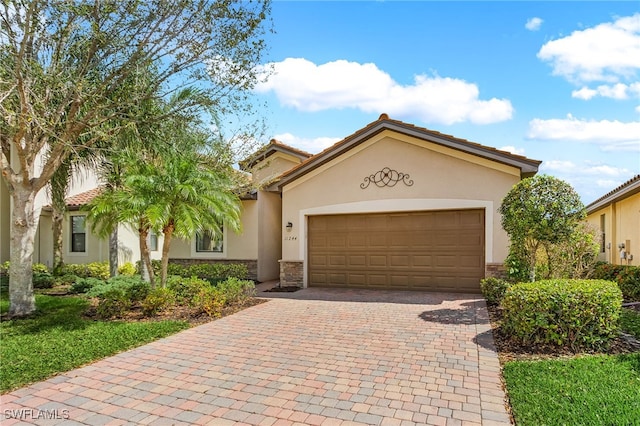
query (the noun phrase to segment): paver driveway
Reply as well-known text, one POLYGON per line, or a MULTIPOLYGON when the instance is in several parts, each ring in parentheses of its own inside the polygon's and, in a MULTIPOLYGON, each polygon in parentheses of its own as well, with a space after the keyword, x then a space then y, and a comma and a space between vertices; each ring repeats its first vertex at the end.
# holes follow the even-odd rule
POLYGON ((230 316, 117 355, 2 396, 2 425, 19 423, 14 417, 22 417, 22 422, 42 424, 185 424, 316 425, 509 424, 499 377, 499 362, 494 351, 484 301, 473 295, 308 289, 289 294, 277 294, 274 299, 230 316), (53 416, 59 420, 31 420, 36 416, 53 416))

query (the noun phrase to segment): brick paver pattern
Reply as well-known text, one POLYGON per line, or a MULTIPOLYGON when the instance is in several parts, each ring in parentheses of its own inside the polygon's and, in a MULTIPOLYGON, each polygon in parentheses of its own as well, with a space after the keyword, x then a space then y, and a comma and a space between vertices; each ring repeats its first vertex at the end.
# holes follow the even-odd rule
POLYGON ((405 292, 306 289, 290 294, 278 294, 271 300, 238 313, 194 328, 1 396, 1 424, 174 425, 180 424, 245 425, 509 425, 510 421, 504 405, 499 362, 494 348, 485 303, 476 295, 463 295, 405 292), (36 415, 56 414, 59 420, 33 420, 36 415))

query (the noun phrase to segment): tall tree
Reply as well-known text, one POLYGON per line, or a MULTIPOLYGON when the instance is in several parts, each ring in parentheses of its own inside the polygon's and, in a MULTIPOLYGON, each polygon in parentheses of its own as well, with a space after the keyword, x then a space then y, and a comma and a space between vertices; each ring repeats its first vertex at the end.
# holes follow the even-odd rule
MULTIPOLYGON (((137 105, 151 98, 162 97, 181 87, 197 86, 203 95, 198 104, 204 100, 221 115, 237 110, 246 111, 248 92, 262 75, 260 64, 265 46, 263 39, 270 0, 259 0, 252 2, 224 0, 186 0, 177 2, 165 0, 110 0, 100 1, 0 0, 0 171, 12 199, 10 289, 10 316, 25 316, 35 311, 31 272, 35 235, 39 218, 36 196, 49 182, 56 170, 72 155, 95 148, 97 142, 107 140, 138 119, 130 114, 137 105), (155 67, 154 77, 146 89, 127 93, 124 82, 139 69, 146 69, 155 67), (103 126, 106 121, 116 125, 103 126)), ((182 105, 187 110, 195 105, 182 105)))
POLYGON ((559 243, 569 240, 582 219, 586 217, 584 206, 575 190, 566 182, 554 177, 546 175, 539 175, 529 178, 523 179, 512 188, 503 200, 499 209, 502 216, 502 226, 509 235, 511 240, 511 256, 516 255, 526 257, 522 259, 528 269, 530 281, 535 281, 535 269, 538 250, 545 243, 559 243))

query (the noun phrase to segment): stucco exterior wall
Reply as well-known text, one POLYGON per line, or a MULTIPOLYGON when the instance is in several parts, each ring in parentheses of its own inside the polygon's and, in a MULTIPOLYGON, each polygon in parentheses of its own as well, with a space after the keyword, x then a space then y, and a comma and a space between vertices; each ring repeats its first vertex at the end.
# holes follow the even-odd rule
POLYGON ((246 200, 242 202, 242 230, 239 234, 224 226, 224 240, 222 253, 206 253, 196 252, 195 245, 195 238, 188 240, 177 239, 172 240, 170 254, 170 258, 187 259, 187 258, 198 259, 252 259, 254 260, 258 258, 258 206, 256 200, 246 200))
POLYGON ((622 200, 615 202, 589 214, 586 221, 600 231, 601 227, 601 216, 604 215, 605 248, 605 253, 601 253, 599 260, 607 261, 613 264, 617 264, 632 265, 636 266, 640 265, 640 193, 637 193, 622 200), (618 247, 620 243, 625 243, 625 251, 633 256, 633 260, 625 259, 621 259, 618 247))
POLYGON ((259 163, 253 168, 253 173, 252 173, 254 181, 260 184, 272 180, 284 172, 289 170, 301 162, 300 159, 292 155, 280 152, 275 153, 259 163))
POLYGON ((504 196, 520 179, 519 169, 458 151, 417 140, 411 137, 386 130, 339 157, 283 187, 283 211, 282 215, 283 231, 283 260, 304 260, 306 248, 306 219, 308 215, 327 214, 484 208, 485 212, 486 263, 502 263, 508 254, 508 237, 501 227, 497 210, 504 196), (361 186, 367 177, 385 167, 407 174, 414 185, 409 186, 400 180, 394 187, 381 187, 371 184, 364 190, 361 186), (288 221, 294 224, 292 231, 286 231, 284 226, 288 221))
POLYGON ((280 194, 264 191, 260 191, 258 195, 259 225, 259 234, 258 239, 259 243, 258 252, 258 281, 262 282, 277 279, 280 273, 279 262, 282 250, 281 221, 282 215, 280 194))

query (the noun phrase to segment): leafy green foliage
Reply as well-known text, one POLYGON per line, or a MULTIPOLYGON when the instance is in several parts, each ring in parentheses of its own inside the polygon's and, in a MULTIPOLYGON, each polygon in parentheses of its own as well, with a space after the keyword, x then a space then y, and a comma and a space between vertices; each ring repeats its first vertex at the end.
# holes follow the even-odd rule
POLYGON ((621 326, 622 330, 636 337, 635 338, 640 340, 640 311, 632 309, 623 308, 621 315, 621 326))
POLYGON ((623 294, 624 299, 631 301, 640 301, 640 267, 628 266, 617 275, 616 280, 623 294))
POLYGON ((96 278, 89 277, 87 278, 77 278, 71 286, 69 291, 73 294, 79 294, 86 293, 95 287, 100 286, 105 284, 104 280, 96 278))
POLYGON ((131 262, 127 262, 118 267, 118 274, 121 275, 127 275, 131 276, 136 275, 136 267, 131 262))
POLYGON ((193 298, 202 290, 211 287, 210 283, 196 277, 189 277, 189 278, 178 276, 169 276, 167 283, 167 288, 175 294, 177 302, 180 304, 193 305, 193 298))
MULTIPOLYGON (((70 370, 110 355, 141 345, 189 327, 187 322, 169 321, 137 322, 111 322, 95 321, 82 316, 90 304, 85 298, 36 295, 37 313, 29 318, 17 320, 3 320, 0 324, 0 386, 1 393, 24 386, 30 383, 46 379, 58 373, 70 370)), ((2 311, 7 312, 8 301, 2 301, 2 311)))
POLYGON ((513 340, 521 344, 548 344, 569 347, 573 350, 606 348, 612 338, 616 337, 619 329, 619 319, 622 301, 622 294, 614 282, 600 280, 545 280, 534 283, 518 283, 508 288, 502 301, 504 317, 503 327, 513 340))
POLYGON ((109 288, 101 293, 99 299, 96 311, 97 316, 102 319, 120 318, 130 309, 132 304, 131 301, 121 289, 117 288, 109 288))
POLYGON ((165 309, 166 309, 175 304, 176 300, 176 297, 173 291, 168 288, 159 287, 151 289, 145 298, 141 303, 143 314, 147 316, 153 316, 165 309))
POLYGON ((113 291, 121 294, 125 298, 132 302, 138 302, 144 299, 148 293, 150 289, 149 283, 145 282, 139 276, 116 276, 100 284, 94 286, 85 294, 89 297, 96 297, 100 299, 104 298, 113 291))
POLYGON ((569 240, 580 222, 586 215, 584 207, 577 192, 567 183, 551 176, 543 175, 538 175, 533 177, 523 179, 513 187, 502 201, 499 211, 502 216, 502 226, 510 237, 511 243, 512 261, 518 274, 524 274, 523 267, 526 265, 530 280, 535 280, 535 272, 536 258, 539 247, 544 243, 555 244, 569 240))
POLYGON ((482 293, 486 301, 490 305, 499 305, 504 297, 506 291, 511 284, 511 283, 506 280, 493 277, 489 277, 481 280, 480 285, 482 293))
POLYGON ((85 264, 65 264, 62 268, 62 275, 72 274, 82 278, 95 278, 105 280, 109 279, 109 266, 108 262, 93 262, 85 264))
POLYGON ((193 306, 200 312, 205 312, 208 316, 216 318, 222 316, 222 310, 227 302, 226 295, 222 290, 216 287, 207 286, 209 287, 201 289, 198 293, 194 295, 193 302, 193 306))
POLYGON ((58 286, 63 286, 67 285, 72 286, 80 279, 79 277, 73 274, 66 274, 59 276, 55 276, 55 285, 58 286))
POLYGON ((226 280, 219 282, 216 286, 217 289, 225 295, 225 304, 232 304, 237 303, 242 304, 255 295, 255 284, 249 280, 242 280, 235 278, 227 278, 226 280))
POLYGON ((507 362, 502 369, 516 424, 524 426, 553 425, 630 425, 637 424, 640 411, 640 352, 626 355, 606 356, 587 356, 566 360, 524 361, 507 362))
POLYGON ((614 265, 610 263, 606 262, 598 262, 594 268, 593 279, 600 279, 612 281, 615 281, 620 272, 624 270, 628 266, 624 265, 614 265))

